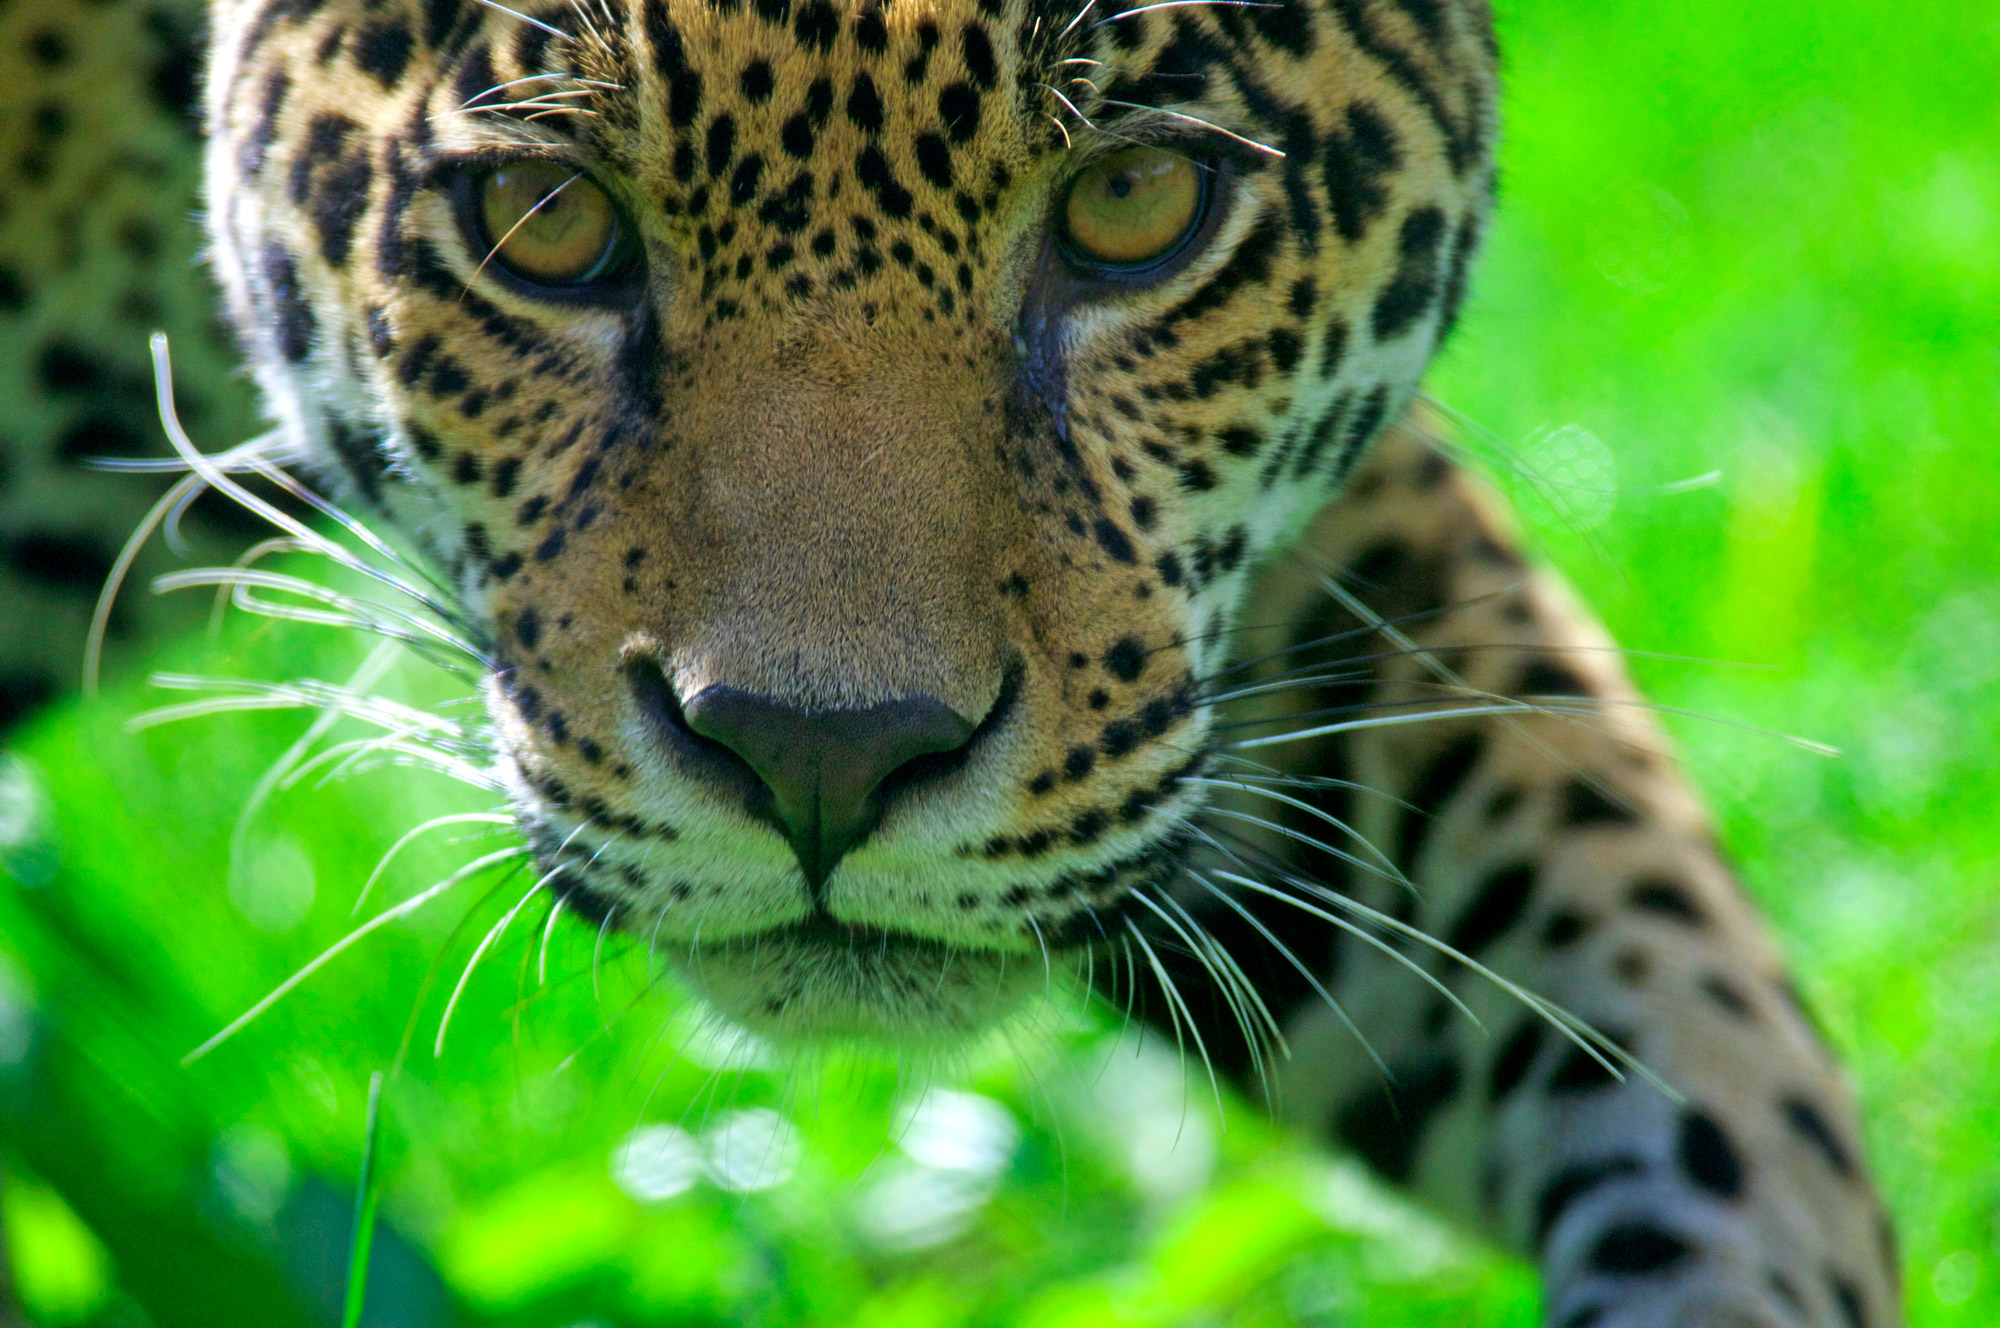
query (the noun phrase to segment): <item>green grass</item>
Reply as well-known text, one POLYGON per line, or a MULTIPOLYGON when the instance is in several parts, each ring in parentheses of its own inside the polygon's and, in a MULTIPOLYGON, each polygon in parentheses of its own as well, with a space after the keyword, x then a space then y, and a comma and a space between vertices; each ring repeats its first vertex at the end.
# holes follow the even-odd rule
MULTIPOLYGON (((627 1008, 649 979, 642 954, 558 927, 540 989, 532 909, 468 983, 441 1060, 430 1045, 465 956, 528 882, 493 873, 337 962, 234 1041, 186 1071, 177 1059, 347 929, 353 891, 404 826, 488 800, 430 776, 392 769, 278 795, 231 871, 228 828, 260 771, 300 730, 297 716, 239 716, 126 735, 123 719, 156 700, 129 686, 25 734, 0 775, 0 830, 13 882, 0 882, 0 1154, 19 1173, 4 1210, 25 1289, 49 1323, 194 1325, 338 1322, 370 1074, 391 1068, 417 1009, 410 1055, 386 1086, 376 1160, 382 1204, 365 1322, 411 1324, 1232 1324, 1531 1326, 1536 1297, 1524 1269, 1458 1241, 1233 1106, 1221 1131, 1204 1099, 1118 1134, 1100 1125, 1121 1097, 1160 1098, 1173 1066, 1113 1052, 1119 1029, 1079 1015, 1021 1045, 975 1048, 954 1083, 1007 1162, 996 1172, 930 1165, 888 1141, 916 1089, 892 1066, 845 1059, 791 1074, 745 1063, 662 997, 627 1008), (756 1131, 775 1109, 795 1128, 789 1181, 742 1193, 705 1181, 647 1203, 614 1185, 606 1154, 640 1121, 684 1130, 650 1136, 643 1159, 660 1191, 686 1178, 687 1150, 736 1141, 736 1176, 776 1155, 756 1131), (895 1198, 927 1187, 972 1213, 965 1232, 926 1249, 899 1248, 895 1198)), ((1643 5, 1504 3, 1510 86, 1504 209, 1465 323, 1430 386, 1491 436, 1484 448, 1549 551, 1631 647, 1756 667, 1636 659, 1643 682, 1665 704, 1834 744, 1832 759, 1724 722, 1673 722, 1863 1097, 1873 1155, 1904 1235, 1912 1322, 1930 1328, 2000 1322, 2000 653, 2000 481, 2000 15, 1941 1, 1643 5), (1507 473, 1511 456, 1553 482, 1538 488, 1507 473)), ((184 643, 173 663, 255 677, 344 676, 356 648, 320 635, 237 631, 221 646, 184 643)), ((414 849, 388 884, 405 894, 502 838, 451 843, 449 831, 414 849)), ((441 700, 448 686, 412 670, 395 681, 415 699, 441 700)))

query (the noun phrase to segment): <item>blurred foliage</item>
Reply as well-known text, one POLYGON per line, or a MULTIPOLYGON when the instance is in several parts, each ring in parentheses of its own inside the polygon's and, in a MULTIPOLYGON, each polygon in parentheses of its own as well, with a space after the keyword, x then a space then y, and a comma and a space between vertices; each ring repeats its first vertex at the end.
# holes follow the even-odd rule
MULTIPOLYGON (((0 1154, 11 1173, 1 1214, 28 1306, 44 1325, 317 1325, 337 1322, 369 1074, 392 1066, 378 1157, 384 1197, 365 1322, 377 1325, 1179 1325, 1465 1325, 1524 1328, 1536 1321, 1533 1277, 1381 1193, 1360 1174, 1185 1084, 1169 1049, 1135 1045, 1111 1017, 1070 1005, 940 1071, 844 1056, 784 1067, 675 1000, 636 943, 524 908, 467 979, 440 1056, 432 1048, 466 961, 532 882, 503 862, 342 956, 215 1053, 184 1069, 179 1058, 347 931, 355 893, 385 850, 426 817, 489 809, 491 795, 394 767, 280 790, 230 847, 249 790, 308 722, 297 713, 241 713, 129 733, 124 721, 162 698, 132 685, 48 719, 0 758, 0 1154)), ((1430 387, 1466 417, 1463 440, 1625 642, 1707 783, 1734 847, 1862 1089, 1875 1159, 1904 1233, 1912 1321, 1927 1328, 2000 1322, 2000 610, 1995 577, 2000 345, 2000 15, 1936 0, 1647 5, 1502 3, 1510 87, 1504 206, 1472 307, 1430 387), (1804 733, 1844 753, 1815 756, 1766 732, 1804 733)), ((249 678, 344 677, 362 658, 353 641, 235 621, 218 641, 176 645, 166 666, 249 678)), ((377 906, 514 842, 502 828, 466 820, 416 840, 384 878, 377 906)), ((410 665, 385 685, 416 704, 465 706, 462 685, 410 665)))

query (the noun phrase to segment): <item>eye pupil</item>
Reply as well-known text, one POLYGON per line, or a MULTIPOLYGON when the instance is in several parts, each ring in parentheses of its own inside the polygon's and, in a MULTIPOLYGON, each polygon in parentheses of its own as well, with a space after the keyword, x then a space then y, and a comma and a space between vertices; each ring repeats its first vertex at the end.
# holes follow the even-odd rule
POLYGON ((1201 169, 1186 155, 1160 148, 1134 147, 1112 153, 1091 164, 1072 182, 1063 207, 1061 236, 1072 256, 1091 268, 1136 269, 1154 266, 1176 252, 1193 232, 1201 214, 1204 191, 1201 169))

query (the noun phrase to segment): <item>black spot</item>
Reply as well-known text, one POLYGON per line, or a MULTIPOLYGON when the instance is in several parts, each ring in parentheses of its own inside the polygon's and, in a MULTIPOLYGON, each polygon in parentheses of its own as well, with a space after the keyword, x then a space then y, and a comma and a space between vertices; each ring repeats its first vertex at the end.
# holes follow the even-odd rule
POLYGON ((1267 341, 1273 364, 1280 373, 1290 373, 1295 367, 1302 353, 1303 346, 1302 339, 1296 331, 1280 327, 1269 334, 1267 341))
POLYGON ((797 11, 793 26, 798 41, 807 48, 823 52, 830 49, 837 34, 839 19, 834 7, 826 0, 810 0, 797 11))
POLYGON ((1536 1200, 1532 1247, 1538 1253, 1544 1248, 1548 1237, 1562 1217, 1576 1202, 1587 1194, 1616 1179, 1642 1175, 1646 1169, 1638 1158, 1627 1155, 1567 1165, 1550 1177, 1536 1200))
POLYGON ((886 50, 888 42, 887 30, 879 5, 872 2, 855 17, 854 32, 856 44, 865 52, 878 55, 886 50))
POLYGON ((1644 877, 1633 882, 1626 894, 1631 908, 1691 927, 1698 928, 1706 925, 1708 918, 1686 887, 1674 880, 1663 877, 1644 877))
POLYGON ((392 91, 407 67, 413 46, 413 37, 407 24, 398 18, 365 26, 356 39, 353 50, 354 61, 360 69, 376 78, 384 87, 392 91))
POLYGON ((54 699, 60 690, 56 678, 43 670, 0 674, 0 733, 17 724, 29 714, 54 699))
MULTIPOLYGON (((1595 1054, 1573 1044, 1551 1074, 1546 1087, 1550 1095, 1561 1096, 1582 1094, 1618 1085, 1619 1081, 1605 1063, 1611 1057, 1602 1051, 1595 1054)), ((1629 1036, 1601 1028, 1600 1033, 1617 1047, 1629 1049, 1629 1036)))
POLYGON ((531 650, 536 649, 541 637, 541 626, 538 613, 534 608, 529 607, 522 610, 516 620, 514 630, 516 638, 524 648, 531 650))
POLYGON ((62 32, 51 28, 43 28, 31 34, 26 43, 26 49, 31 61, 40 66, 51 68, 60 66, 68 61, 71 53, 70 42, 62 32))
POLYGON ((1744 1185, 1744 1164, 1738 1152, 1714 1118, 1694 1107, 1682 1111, 1677 1146, 1677 1158, 1680 1168, 1697 1187, 1721 1199, 1734 1200, 1742 1196, 1744 1185))
POLYGON ((339 160, 348 136, 358 127, 354 121, 343 115, 323 113, 313 116, 308 125, 304 145, 295 158, 288 183, 288 194, 293 202, 303 204, 311 198, 314 170, 322 163, 339 160))
POLYGON ((430 377, 430 384, 433 394, 443 397, 457 396, 469 387, 469 375, 456 359, 447 355, 439 355, 434 363, 430 377))
POLYGON ((1138 746, 1141 734, 1138 726, 1128 720, 1118 720, 1106 725, 1100 734, 1100 744, 1105 755, 1115 760, 1129 753, 1138 746))
POLYGON ((855 176, 862 185, 875 195, 883 210, 890 216, 898 219, 907 218, 913 209, 913 197, 895 178, 887 158, 878 147, 871 144, 858 153, 855 164, 855 176))
POLYGON ((0 262, 0 313, 17 313, 25 308, 30 298, 30 288, 18 269, 11 265, 0 262))
POLYGON ((1235 457, 1247 457, 1255 455, 1260 448, 1263 440, 1261 435, 1255 431, 1240 427, 1233 427, 1222 430, 1217 436, 1223 446, 1224 451, 1235 457))
POLYGON ((1314 34, 1310 7, 1299 0, 1283 0, 1283 2, 1248 11, 1252 25, 1266 42, 1294 56, 1304 57, 1310 53, 1314 44, 1314 34))
POLYGON ((312 207, 312 217, 321 237, 320 252, 327 263, 336 268, 344 267, 350 252, 354 230, 369 206, 373 169, 366 155, 356 153, 326 171, 318 183, 312 207))
POLYGON ((948 138, 954 143, 963 143, 975 136, 980 120, 980 96, 970 86, 962 82, 954 82, 941 89, 938 98, 938 109, 948 138))
POLYGON ((1539 1055, 1548 1038, 1547 1020, 1536 1014, 1530 1013, 1524 1017, 1501 1045, 1493 1060, 1489 1073, 1488 1100, 1497 1104, 1517 1088, 1539 1055))
POLYGON ((263 247, 262 266, 271 301, 275 337, 280 354, 291 363, 303 362, 310 353, 317 321, 299 287, 296 270, 287 251, 273 240, 263 247))
POLYGON ((1852 1282, 1838 1274, 1830 1274, 1829 1286, 1833 1299, 1843 1318, 1846 1328, 1869 1328, 1869 1321, 1863 1300, 1857 1288, 1852 1282))
POLYGON ((1387 120, 1365 103, 1355 102, 1345 113, 1345 133, 1337 128, 1327 136, 1322 166, 1323 180, 1337 230, 1349 243, 1358 242, 1386 206, 1389 195, 1384 178, 1400 166, 1401 155, 1394 129, 1387 120))
POLYGON ((1845 1178, 1853 1179, 1856 1169, 1853 1155, 1835 1133, 1823 1114, 1811 1103, 1801 1097, 1791 1095, 1779 1104, 1789 1127, 1823 1156, 1836 1173, 1845 1178))
POLYGON ((733 159, 735 135, 735 127, 733 119, 725 114, 712 120, 707 133, 705 145, 705 166, 711 177, 719 177, 733 159))
POLYGON ((1430 758, 1422 768, 1405 796, 1406 806, 1401 809, 1397 835, 1398 861, 1408 866, 1416 865, 1435 823, 1445 804, 1456 795, 1470 777, 1484 754, 1486 741, 1482 733, 1472 732, 1460 736, 1430 758))
POLYGON ((1796 1284, 1788 1274, 1778 1268, 1771 1268, 1767 1270, 1767 1281, 1773 1292, 1802 1318, 1806 1312, 1803 1298, 1796 1284))
POLYGON ((739 85, 745 97, 753 104, 761 105, 771 97, 775 85, 771 67, 767 61, 758 58, 745 65, 739 76, 739 85))
POLYGON ((197 29, 182 16, 155 9, 146 13, 145 28, 153 46, 153 62, 147 78, 148 93, 157 107, 171 117, 193 128, 198 120, 198 91, 203 60, 202 45, 197 29))
POLYGON ((865 72, 856 75, 851 88, 846 109, 847 118, 857 127, 871 134, 880 131, 884 122, 884 107, 871 77, 865 72))
POLYGON ((272 71, 265 83, 256 120, 239 153, 238 166, 245 175, 253 175, 262 170, 270 145, 275 139, 278 129, 278 120, 289 92, 290 77, 281 67, 272 71))
POLYGON ((1094 767, 1096 755, 1092 747, 1078 746, 1070 749, 1065 759, 1063 770, 1066 778, 1072 781, 1082 780, 1094 767))
POLYGON ((326 421, 326 444, 340 462, 364 500, 372 504, 379 502, 383 482, 390 474, 389 461, 368 437, 348 427, 340 420, 330 419, 326 421))
POLYGON ((1097 543, 1110 558, 1119 563, 1129 565, 1136 563, 1136 553, 1128 536, 1111 519, 1099 517, 1093 524, 1092 530, 1097 543))
POLYGON ((1461 1087, 1461 1072, 1455 1057, 1441 1054, 1397 1071, 1394 1086, 1385 1089, 1371 1088, 1342 1108, 1336 1116, 1335 1129, 1339 1137, 1388 1180, 1406 1184, 1413 1175, 1424 1134, 1433 1118, 1450 1105, 1461 1087))
POLYGON ((495 461, 490 470, 490 490, 495 499, 503 499, 511 495, 516 486, 521 465, 521 457, 509 455, 501 457, 495 461))
POLYGON ((1686 1259, 1693 1251, 1685 1238, 1649 1221, 1636 1219, 1619 1223, 1602 1234, 1592 1247, 1588 1257, 1588 1266, 1601 1273, 1626 1276, 1655 1274, 1667 1271, 1686 1259))
POLYGON ((967 69, 976 83, 983 89, 993 89, 997 79, 997 66, 991 42, 983 26, 975 23, 966 25, 963 35, 963 53, 967 69))
POLYGON ((43 346, 36 363, 37 384, 46 392, 59 395, 101 391, 107 384, 107 374, 101 362, 105 357, 102 352, 89 349, 62 338, 53 338, 43 346))
POLYGON ((1113 677, 1128 684, 1136 681, 1144 669, 1146 662, 1146 652, 1142 641, 1138 637, 1127 635, 1117 642, 1103 655, 1103 663, 1106 669, 1113 677))
POLYGON ((1755 1019, 1755 1011, 1747 997, 1736 986, 1720 975, 1711 973, 1704 976, 1700 984, 1703 994, 1711 1001, 1734 1018, 1747 1021, 1755 1019))
POLYGON ((113 555, 88 536, 44 530, 30 530, 9 540, 4 547, 5 564, 24 578, 58 592, 94 595, 102 586, 112 567, 113 555))
POLYGON ((1544 659, 1535 659, 1526 666, 1514 689, 1516 696, 1586 696, 1590 694, 1589 689, 1574 671, 1560 664, 1544 659))
POLYGON ((57 453, 68 464, 81 464, 94 457, 134 457, 146 455, 152 450, 149 436, 140 430, 137 420, 151 420, 150 412, 133 415, 94 412, 80 418, 63 431, 58 442, 57 453))
POLYGON ((1372 313, 1372 330, 1377 341, 1392 339, 1408 331, 1431 309, 1439 294, 1439 255, 1447 224, 1443 210, 1433 207, 1417 209, 1405 218, 1399 237, 1400 264, 1396 274, 1378 297, 1372 313))
POLYGON ((1564 908, 1552 914, 1544 925, 1540 940, 1541 947, 1552 950, 1565 948, 1573 944, 1588 932, 1594 924, 1591 919, 1571 909, 1564 908))
MULTIPOLYGON (((1372 545, 1355 559, 1346 577, 1359 584, 1359 592, 1372 609, 1394 623, 1439 612, 1447 602, 1446 568, 1438 558, 1419 553, 1401 540, 1388 539, 1372 545)), ((1355 446, 1365 437, 1358 425, 1350 435, 1355 446)))
POLYGON ((1295 282, 1290 291, 1286 305, 1294 317, 1302 319, 1309 317, 1316 307, 1317 297, 1317 288, 1316 279, 1310 275, 1306 275, 1295 282))
POLYGON ((1463 955, 1475 957, 1516 925, 1532 897, 1536 881, 1536 869, 1533 863, 1519 862, 1499 868, 1488 874, 1448 934, 1447 943, 1463 955))
POLYGON ((761 155, 754 153, 745 157, 738 165, 731 178, 730 196, 732 203, 745 204, 755 197, 764 164, 761 155))
POLYGON ((1563 824, 1572 827, 1599 825, 1631 825, 1637 822, 1638 816, 1631 808, 1613 801, 1602 791, 1581 779, 1573 779, 1565 787, 1563 793, 1563 824))
POLYGON ((781 128, 780 141, 785 152, 794 159, 805 159, 812 154, 816 141, 816 134, 807 117, 802 113, 789 117, 781 128))
POLYGON ((1557 1328, 1597 1328, 1604 1318, 1607 1312, 1601 1305, 1583 1305, 1565 1317, 1557 1328))
POLYGON ((60 103, 49 101, 37 106, 29 119, 36 137, 49 138, 58 137, 65 133, 69 124, 68 112, 60 103))
POLYGON ((920 171, 929 182, 940 189, 951 188, 953 176, 950 150, 943 137, 933 134, 925 134, 918 137, 915 144, 915 150, 920 171))

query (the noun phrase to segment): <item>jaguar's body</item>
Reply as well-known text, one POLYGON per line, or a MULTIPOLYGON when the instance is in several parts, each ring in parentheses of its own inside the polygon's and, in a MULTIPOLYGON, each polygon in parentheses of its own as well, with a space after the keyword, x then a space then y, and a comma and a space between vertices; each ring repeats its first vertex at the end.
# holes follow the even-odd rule
MULTIPOLYGON (((1894 1325, 1900 1318, 1888 1228, 1863 1169, 1853 1108, 1663 745, 1589 619, 1522 556, 1468 478, 1400 417, 1458 304, 1492 197, 1496 51, 1477 0, 1053 7, 1030 0, 522 0, 219 0, 207 83, 207 222, 226 307, 279 431, 345 503, 422 551, 453 588, 455 621, 487 666, 499 770, 563 907, 645 930, 728 1015, 786 1040, 855 1033, 932 1043, 1004 1015, 1058 961, 1090 953, 1146 1011, 1276 1108, 1543 1262, 1552 1325, 1894 1325), (1594 1024, 1673 1089, 1617 1078, 1517 997, 1417 943, 1423 932, 1594 1024), (1154 186, 1132 164, 1189 181, 1184 224, 1127 254, 1121 201, 1154 186), (535 169, 557 181, 497 225, 494 200, 535 169), (1402 963, 1431 970, 1495 1031, 1483 1038, 1402 963), (608 237, 593 262, 562 268, 563 246, 595 217, 608 237), (1108 242, 1077 191, 1107 179, 1108 242)), ((67 315, 24 289, 15 326, 32 356, 67 315)), ((7 56, 52 50, 14 7, 7 56)), ((53 426, 14 448, 39 465, 53 426)))

